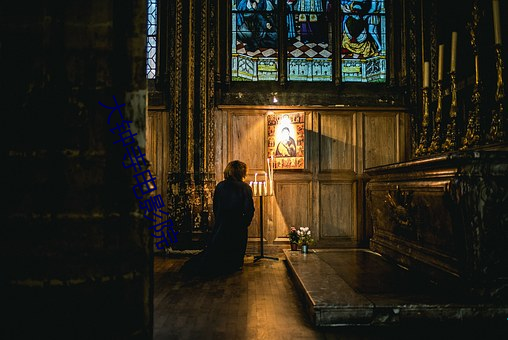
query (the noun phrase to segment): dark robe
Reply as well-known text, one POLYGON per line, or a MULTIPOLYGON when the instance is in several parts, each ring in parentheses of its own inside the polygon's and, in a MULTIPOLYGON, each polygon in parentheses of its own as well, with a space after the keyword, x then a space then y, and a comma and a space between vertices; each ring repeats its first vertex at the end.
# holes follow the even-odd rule
POLYGON ((248 227, 253 219, 254 209, 252 191, 249 185, 243 182, 231 178, 221 182, 216 186, 213 199, 213 210, 215 217, 215 225, 210 239, 205 249, 199 254, 187 261, 181 270, 187 273, 208 275, 230 273, 239 270, 243 265, 248 236, 248 227))

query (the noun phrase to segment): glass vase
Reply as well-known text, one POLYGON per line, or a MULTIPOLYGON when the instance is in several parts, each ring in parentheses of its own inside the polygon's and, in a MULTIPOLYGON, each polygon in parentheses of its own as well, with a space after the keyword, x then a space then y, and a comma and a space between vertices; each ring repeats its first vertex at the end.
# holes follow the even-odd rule
POLYGON ((301 247, 301 251, 303 254, 307 254, 308 252, 308 246, 307 244, 303 244, 301 247))

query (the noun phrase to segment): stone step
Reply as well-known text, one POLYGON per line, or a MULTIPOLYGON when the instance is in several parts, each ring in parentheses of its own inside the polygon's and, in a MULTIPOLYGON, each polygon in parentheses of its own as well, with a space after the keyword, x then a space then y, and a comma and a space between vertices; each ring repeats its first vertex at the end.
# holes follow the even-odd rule
POLYGON ((366 249, 312 250, 307 254, 285 248, 284 253, 287 260, 287 267, 297 287, 304 298, 306 311, 315 326, 342 326, 414 323, 433 321, 457 321, 462 322, 470 320, 492 322, 507 323, 508 305, 489 301, 471 301, 463 296, 441 291, 430 283, 421 282, 420 278, 415 277, 403 269, 382 259, 380 255, 366 249))

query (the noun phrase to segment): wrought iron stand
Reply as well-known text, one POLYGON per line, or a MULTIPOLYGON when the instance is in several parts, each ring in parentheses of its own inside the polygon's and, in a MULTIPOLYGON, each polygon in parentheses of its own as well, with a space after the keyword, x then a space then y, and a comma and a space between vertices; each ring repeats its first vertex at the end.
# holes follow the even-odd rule
POLYGON ((264 254, 264 247, 263 226, 263 195, 259 195, 260 201, 260 209, 259 207, 260 213, 260 223, 259 221, 260 229, 260 255, 255 256, 254 258, 254 262, 255 262, 263 258, 271 259, 274 260, 278 260, 278 258, 266 256, 264 254))

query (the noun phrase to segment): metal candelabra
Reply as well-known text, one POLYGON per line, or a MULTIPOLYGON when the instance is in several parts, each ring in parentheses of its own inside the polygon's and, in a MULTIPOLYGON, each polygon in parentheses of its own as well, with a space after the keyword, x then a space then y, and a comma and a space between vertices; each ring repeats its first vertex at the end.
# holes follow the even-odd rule
POLYGON ((478 45, 477 36, 479 23, 481 14, 480 11, 478 1, 475 1, 473 5, 473 19, 469 26, 471 38, 471 44, 474 56, 475 76, 475 83, 471 99, 472 103, 472 109, 469 111, 467 128, 465 135, 462 140, 462 145, 461 150, 476 146, 480 143, 480 127, 481 93, 482 87, 479 74, 479 64, 478 45))
POLYGON ((430 118, 429 111, 429 88, 427 87, 422 88, 423 106, 422 129, 420 136, 419 144, 414 154, 418 157, 427 154, 428 132, 429 116, 430 118))
POLYGON ((446 137, 444 142, 442 146, 442 151, 450 151, 456 149, 457 137, 457 131, 456 124, 458 107, 457 98, 457 93, 456 74, 453 70, 450 74, 450 82, 451 102, 449 114, 450 121, 447 126, 446 137))
POLYGON ((501 47, 500 43, 495 45, 496 55, 497 85, 495 99, 496 103, 494 108, 492 111, 492 119, 489 133, 487 137, 487 141, 492 143, 505 141, 504 120, 505 120, 503 103, 504 99, 503 69, 503 62, 501 54, 501 47))
POLYGON ((443 98, 442 87, 442 80, 438 80, 437 84, 437 88, 438 96, 437 106, 434 119, 434 127, 430 146, 428 148, 428 153, 438 153, 441 149, 441 132, 442 110, 442 102, 443 98))

